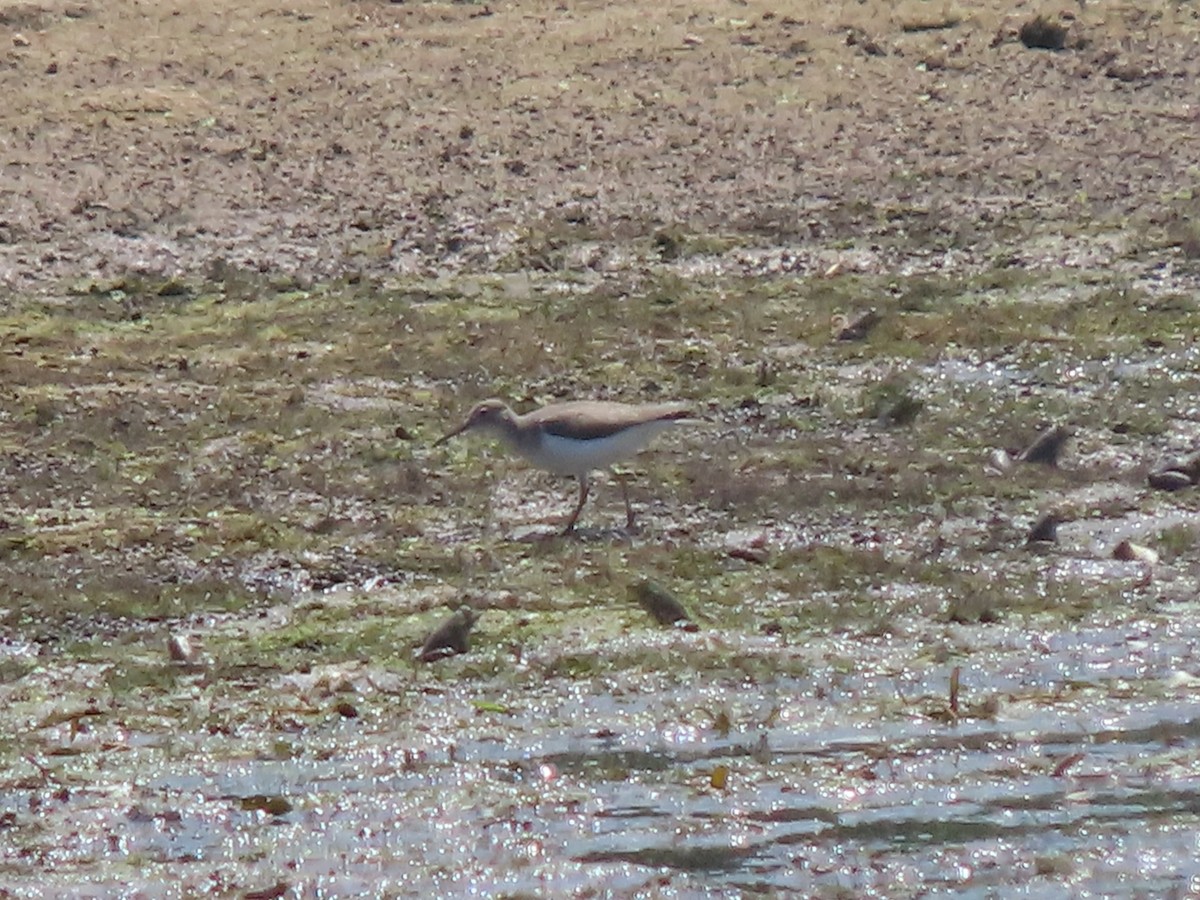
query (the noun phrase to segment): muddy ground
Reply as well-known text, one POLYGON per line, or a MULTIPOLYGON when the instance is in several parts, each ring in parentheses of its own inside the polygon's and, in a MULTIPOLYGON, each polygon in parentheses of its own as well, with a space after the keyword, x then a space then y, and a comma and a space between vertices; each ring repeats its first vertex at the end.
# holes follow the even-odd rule
MULTIPOLYGON (((918 260, 989 261, 1013 255, 1023 265, 1107 261, 1117 240, 1121 252, 1159 248, 1190 224, 1196 174, 1194 12, 1185 4, 1092 4, 1078 10, 1007 4, 863 3, 685 3, 656 5, 407 3, 92 4, 5 4, 0 15, 7 36, 2 279, 22 290, 88 274, 198 272, 214 262, 305 277, 419 275, 570 265, 599 269, 631 265, 658 229, 722 236, 738 248, 787 249, 790 272, 820 272, 815 256, 847 257, 848 268, 888 272, 918 260), (1019 28, 1042 13, 1069 28, 1064 52, 1026 49, 1019 28)), ((753 265, 734 252, 725 264, 753 265)))
POLYGON ((1196 879, 1197 517, 1200 112, 1196 100, 1198 14, 1187 3, 1039 5, 906 3, 433 4, 429 3, 2 3, 0 411, 0 896, 168 896, 701 895, 708 891, 849 896, 971 892, 1183 894, 1196 879), (556 537, 574 489, 473 438, 431 446, 476 400, 496 394, 522 409, 567 396, 690 400, 707 423, 671 432, 629 467, 641 525, 630 532, 613 483, 600 482, 574 539, 556 537), (462 605, 481 613, 467 653, 424 665, 413 655, 430 629, 462 605), (659 628, 629 591, 649 576, 684 603, 700 630, 659 628), (1021 450, 1054 425, 1070 434, 1060 459, 1022 461, 1021 450), (1059 523, 1047 541, 1027 541, 1046 513, 1059 523))

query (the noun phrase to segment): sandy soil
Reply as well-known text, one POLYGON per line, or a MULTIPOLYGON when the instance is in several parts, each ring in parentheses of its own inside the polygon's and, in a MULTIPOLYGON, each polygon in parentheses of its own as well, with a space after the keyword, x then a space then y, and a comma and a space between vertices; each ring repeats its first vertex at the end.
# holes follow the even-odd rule
POLYGON ((593 263, 663 227, 727 235, 737 247, 857 248, 854 264, 867 268, 941 255, 946 263, 1005 254, 1040 262, 1125 251, 1187 240, 1198 168, 1196 11, 1184 3, 984 4, 754 2, 716 0, 616 5, 606 2, 457 4, 364 2, 50 2, 1 4, 4 200, 0 229, 0 280, 22 288, 104 273, 193 271, 213 261, 306 275, 428 273, 546 265, 546 251, 586 240, 593 263), (1017 30, 1040 12, 1070 29, 1063 52, 1025 48, 1017 30))

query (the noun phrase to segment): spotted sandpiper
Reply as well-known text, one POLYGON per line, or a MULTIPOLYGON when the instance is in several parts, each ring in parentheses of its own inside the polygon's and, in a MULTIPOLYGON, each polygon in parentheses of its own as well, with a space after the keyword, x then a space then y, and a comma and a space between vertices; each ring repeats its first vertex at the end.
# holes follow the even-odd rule
MULTIPOLYGON (((463 432, 474 429, 485 429, 497 433, 503 441, 536 466, 556 474, 573 476, 579 481, 580 489, 578 502, 563 531, 564 535, 572 532, 588 496, 591 473, 634 455, 654 437, 674 425, 694 419, 688 404, 681 403, 630 404, 602 401, 579 401, 553 404, 520 416, 500 399, 488 399, 476 405, 464 423, 438 440, 436 446, 463 432)), ((625 497, 628 527, 633 526, 633 515, 626 490, 625 497)))

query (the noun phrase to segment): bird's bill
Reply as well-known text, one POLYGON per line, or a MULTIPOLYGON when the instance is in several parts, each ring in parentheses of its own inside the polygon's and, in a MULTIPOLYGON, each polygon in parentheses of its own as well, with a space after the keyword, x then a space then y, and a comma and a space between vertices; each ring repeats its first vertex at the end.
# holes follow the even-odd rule
POLYGON ((439 446, 445 443, 454 437, 460 434, 469 428, 471 423, 469 419, 466 422, 444 435, 434 442, 433 446, 439 446))

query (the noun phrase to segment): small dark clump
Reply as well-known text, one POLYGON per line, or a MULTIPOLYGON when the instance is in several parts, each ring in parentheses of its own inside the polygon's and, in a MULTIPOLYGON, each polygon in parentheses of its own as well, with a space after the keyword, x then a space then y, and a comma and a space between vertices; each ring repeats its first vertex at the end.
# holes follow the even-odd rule
POLYGON ((1196 482, 1188 472, 1173 468, 1162 471, 1151 473, 1148 477, 1148 484, 1154 489, 1172 492, 1190 487, 1196 482))
POLYGON ((462 607, 448 618, 431 633, 424 643, 418 657, 423 662, 432 662, 449 656, 469 652, 469 632, 480 616, 468 607, 462 607))
POLYGON ((1022 462, 1043 464, 1052 467, 1057 466, 1066 442, 1071 436, 1070 430, 1061 426, 1052 426, 1041 433, 1035 441, 1020 454, 1019 458, 1022 462))
POLYGON ((1021 25, 1018 36, 1024 46, 1031 49, 1063 50, 1066 46, 1068 30, 1064 25, 1040 15, 1021 25))
POLYGON ((1057 539, 1057 527, 1061 520, 1055 513, 1048 513, 1040 518, 1031 529, 1027 538, 1027 543, 1031 544, 1038 543, 1054 543, 1057 539))
POLYGON ((836 332, 835 337, 837 341, 863 341, 881 320, 882 316, 876 310, 868 310, 845 324, 836 332))
POLYGON ((629 590, 631 597, 649 613, 660 625, 671 626, 695 632, 699 628, 690 618, 687 612, 679 601, 665 589, 648 579, 644 579, 630 586, 629 590))

